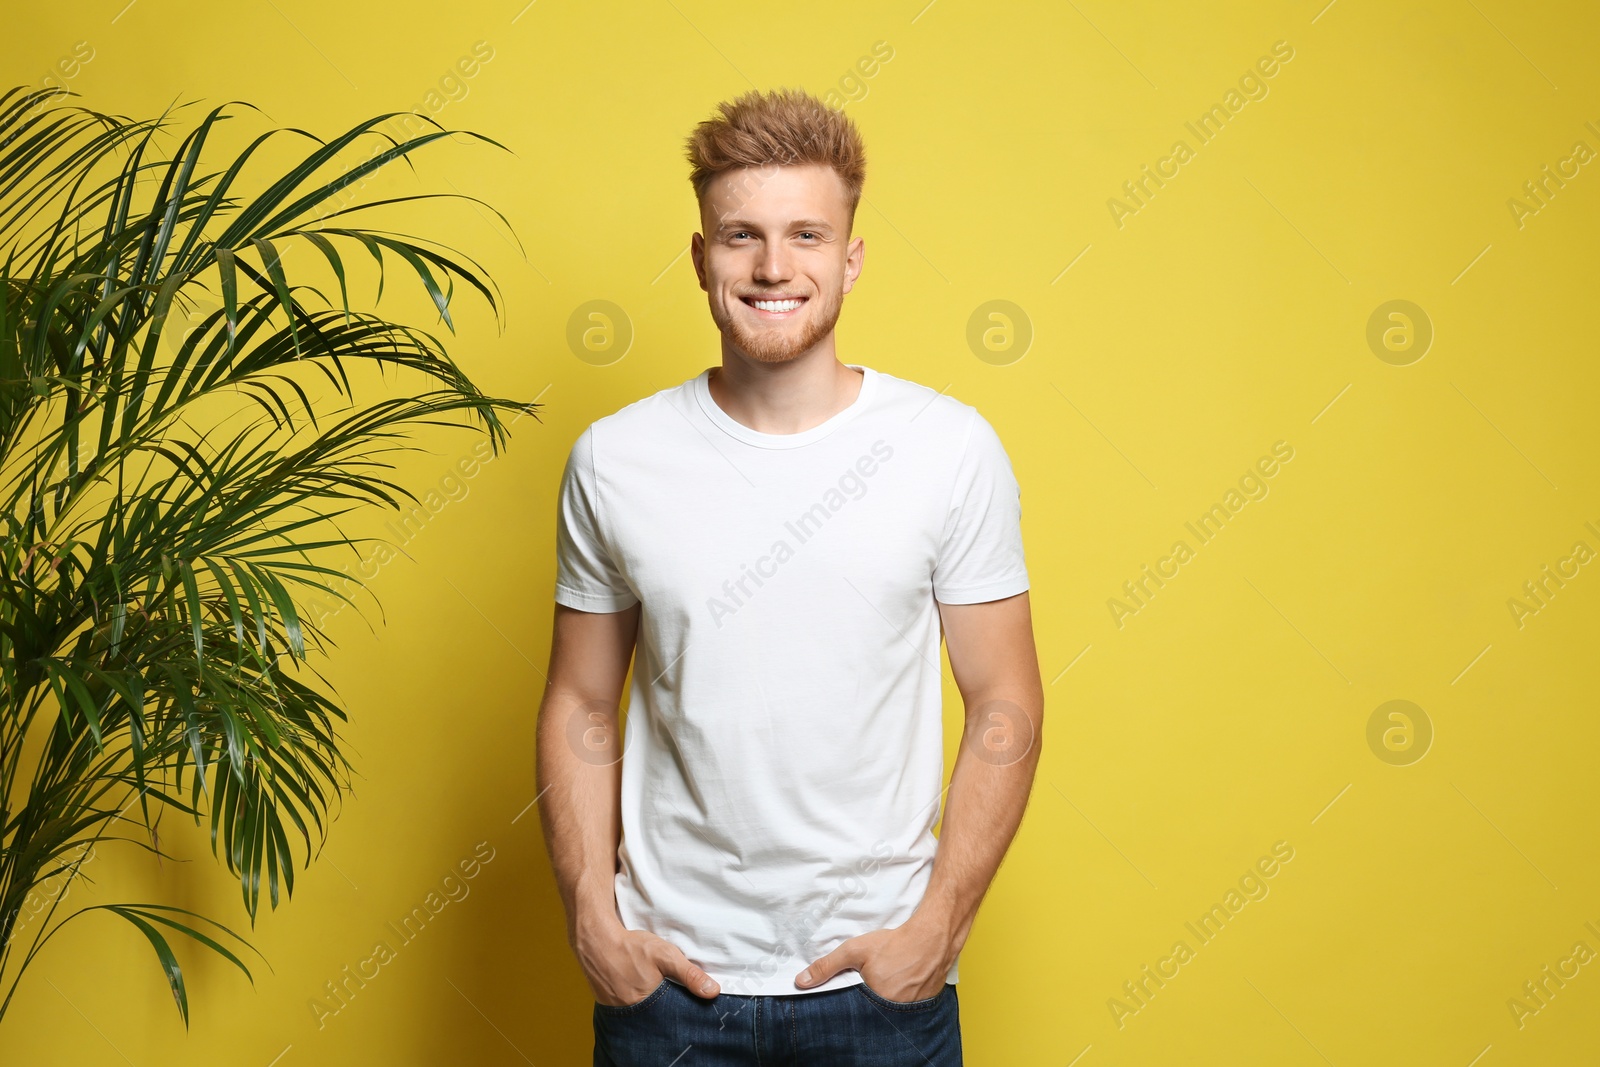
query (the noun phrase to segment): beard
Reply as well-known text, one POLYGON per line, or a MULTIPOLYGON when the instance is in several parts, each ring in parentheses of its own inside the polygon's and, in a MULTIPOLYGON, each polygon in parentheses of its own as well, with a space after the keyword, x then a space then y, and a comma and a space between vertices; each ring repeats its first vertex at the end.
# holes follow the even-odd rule
POLYGON ((792 360, 813 348, 833 331, 842 310, 842 292, 806 301, 797 320, 755 328, 741 315, 736 313, 717 324, 724 336, 732 345, 752 359, 764 363, 780 363, 792 360))

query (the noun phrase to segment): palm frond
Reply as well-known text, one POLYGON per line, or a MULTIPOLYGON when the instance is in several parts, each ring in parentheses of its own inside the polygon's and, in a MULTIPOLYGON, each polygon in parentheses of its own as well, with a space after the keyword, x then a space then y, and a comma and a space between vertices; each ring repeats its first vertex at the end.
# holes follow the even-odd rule
POLYGON ((352 770, 337 733, 347 714, 313 664, 332 644, 305 606, 310 595, 352 603, 332 553, 357 549, 336 521, 354 510, 418 503, 394 472, 420 426, 463 426, 485 433, 496 453, 510 440, 504 411, 537 413, 537 406, 483 393, 433 333, 351 305, 350 281, 360 269, 375 270, 380 299, 387 268, 399 263, 453 334, 459 291, 473 293, 499 322, 503 299, 491 275, 472 258, 430 239, 360 226, 360 212, 462 194, 424 194, 347 204, 351 186, 453 133, 440 127, 397 141, 377 115, 326 141, 300 129, 267 129, 217 166, 210 162, 235 102, 209 110, 178 138, 182 107, 149 121, 106 115, 64 102, 71 93, 14 89, 0 96, 0 985, 8 978, 0 1019, 30 962, 66 920, 101 909, 129 921, 152 944, 186 1026, 190 1011, 181 969, 167 938, 174 929, 250 972, 226 945, 163 904, 97 904, 55 920, 57 898, 24 953, 14 938, 24 903, 47 879, 83 877, 79 849, 113 839, 155 851, 155 821, 169 807, 208 827, 212 850, 236 878, 252 925, 264 894, 274 909, 293 892, 295 867, 320 851, 352 770), (301 244, 338 284, 336 302, 286 264, 285 251, 301 244), (289 135, 313 146, 286 170, 261 176, 263 149, 289 135), (422 386, 357 400, 357 390, 392 370, 418 376, 422 386), (330 178, 354 147, 377 140, 370 156, 330 178), (136 820, 151 843, 110 832, 136 820))

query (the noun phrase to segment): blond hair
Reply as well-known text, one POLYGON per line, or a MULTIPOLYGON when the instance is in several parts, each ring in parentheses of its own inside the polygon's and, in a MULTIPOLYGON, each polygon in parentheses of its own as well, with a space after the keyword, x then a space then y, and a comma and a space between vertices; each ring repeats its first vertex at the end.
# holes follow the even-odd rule
POLYGON ((805 91, 796 89, 774 89, 764 94, 755 90, 716 105, 721 115, 700 122, 685 142, 692 169, 689 179, 702 206, 711 183, 718 174, 735 168, 819 164, 831 167, 844 182, 851 223, 864 185, 866 159, 861 135, 852 120, 805 91))

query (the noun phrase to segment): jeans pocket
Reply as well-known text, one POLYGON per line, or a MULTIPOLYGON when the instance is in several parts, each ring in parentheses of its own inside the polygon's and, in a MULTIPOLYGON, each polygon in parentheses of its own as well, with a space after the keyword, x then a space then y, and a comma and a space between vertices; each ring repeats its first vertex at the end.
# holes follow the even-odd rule
POLYGON ((599 1013, 614 1015, 633 1013, 644 1009, 661 998, 667 990, 669 980, 663 977, 658 986, 638 1002, 622 1005, 606 1005, 596 1001, 594 1006, 599 1013))
POLYGON ((877 1005, 887 1009, 904 1012, 926 1011, 936 1006, 948 993, 952 987, 950 983, 946 983, 939 992, 927 998, 906 1002, 892 1000, 873 990, 864 979, 856 985, 866 997, 877 1005))

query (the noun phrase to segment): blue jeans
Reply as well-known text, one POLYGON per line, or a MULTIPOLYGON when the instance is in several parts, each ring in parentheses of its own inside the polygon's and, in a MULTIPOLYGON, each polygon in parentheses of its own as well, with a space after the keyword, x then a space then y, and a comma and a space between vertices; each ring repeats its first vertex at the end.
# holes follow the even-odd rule
POLYGON ((935 996, 912 1002, 895 1002, 882 997, 862 983, 823 992, 760 996, 723 993, 709 1000, 696 996, 671 979, 666 979, 640 1003, 622 1006, 594 1005, 593 1020, 595 1036, 593 1067, 882 1067, 962 1067, 962 1058, 956 985, 948 984, 935 996))

